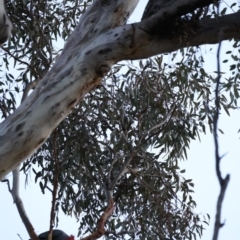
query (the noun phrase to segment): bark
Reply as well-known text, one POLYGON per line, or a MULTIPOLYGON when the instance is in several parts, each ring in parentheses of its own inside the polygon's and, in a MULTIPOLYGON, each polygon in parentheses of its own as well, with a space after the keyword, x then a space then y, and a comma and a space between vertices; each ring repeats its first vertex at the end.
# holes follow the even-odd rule
POLYGON ((0 180, 35 151, 46 139, 58 124, 70 113, 72 108, 90 91, 99 84, 112 65, 119 61, 124 60, 140 59, 163 53, 170 52, 186 47, 217 43, 222 40, 240 37, 240 12, 215 19, 207 19, 191 21, 179 26, 174 19, 196 8, 208 5, 213 1, 201 0, 178 0, 158 11, 148 18, 138 23, 124 25, 139 1, 137 0, 110 0, 106 1, 96 0, 82 16, 78 25, 68 40, 61 55, 53 67, 39 83, 32 94, 21 104, 19 108, 0 125, 0 180))
POLYGON ((12 24, 10 20, 7 15, 4 5, 4 0, 0 0, 0 46, 11 36, 12 26, 12 24))

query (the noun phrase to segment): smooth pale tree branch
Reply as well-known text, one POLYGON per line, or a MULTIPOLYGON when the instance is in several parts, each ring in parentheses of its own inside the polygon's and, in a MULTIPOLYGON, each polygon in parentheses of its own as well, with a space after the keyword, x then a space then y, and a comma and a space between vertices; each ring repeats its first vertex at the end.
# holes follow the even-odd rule
MULTIPOLYGON (((19 165, 13 170, 12 175, 13 173, 13 181, 11 193, 15 204, 16 204, 19 214, 27 230, 29 235, 32 240, 38 240, 38 238, 36 234, 33 226, 29 219, 24 207, 22 200, 19 193, 20 177, 20 165, 19 165)), ((21 103, 26 99, 30 91, 31 90, 36 87, 36 86, 39 81, 40 80, 35 80, 35 81, 28 83, 25 88, 23 93, 21 103)), ((54 206, 55 206, 55 202, 53 201, 54 206)))
POLYGON ((28 232, 28 233, 32 240, 39 240, 34 230, 34 228, 29 219, 24 207, 22 200, 19 195, 19 186, 16 185, 19 185, 19 165, 13 172, 13 181, 12 196, 17 207, 18 212, 28 232))
POLYGON ((107 6, 103 1, 95 1, 82 16, 78 26, 69 39, 65 46, 63 52, 54 66, 44 77, 40 82, 32 94, 21 104, 19 108, 0 125, 0 178, 2 178, 17 166, 21 162, 32 154, 46 139, 57 125, 69 114, 71 110, 79 101, 88 92, 100 83, 102 78, 109 70, 112 65, 116 62, 111 59, 106 59, 106 46, 103 47, 96 42, 99 40, 94 38, 101 32, 125 23, 138 3, 138 0, 126 1, 122 0, 116 1, 109 1, 107 6), (93 50, 99 57, 92 53, 93 50))
POLYGON ((82 16, 78 25, 73 33, 69 38, 62 53, 51 70, 43 78, 30 96, 21 104, 19 108, 0 125, 0 178, 3 178, 21 162, 32 154, 46 139, 61 121, 70 113, 72 108, 90 91, 97 86, 115 63, 122 60, 140 59, 163 53, 174 51, 181 48, 210 43, 216 43, 219 41, 217 32, 222 31, 222 40, 240 37, 240 12, 215 19, 205 19, 192 22, 188 22, 179 29, 173 28, 172 32, 165 32, 163 25, 169 23, 169 19, 180 16, 199 7, 205 6, 213 2, 204 0, 184 0, 172 1, 172 4, 159 11, 151 17, 139 23, 124 25, 137 4, 138 0, 126 1, 128 0, 106 1, 102 1, 96 0, 87 10, 82 16))
POLYGON ((20 171, 20 167, 18 165, 17 167, 13 172, 13 180, 12 189, 11 189, 9 180, 7 179, 1 181, 3 182, 7 182, 9 192, 11 193, 13 200, 17 207, 18 212, 25 226, 28 233, 32 240, 39 240, 34 230, 33 226, 30 221, 26 212, 21 198, 20 199, 19 190, 20 179, 19 175, 20 171))

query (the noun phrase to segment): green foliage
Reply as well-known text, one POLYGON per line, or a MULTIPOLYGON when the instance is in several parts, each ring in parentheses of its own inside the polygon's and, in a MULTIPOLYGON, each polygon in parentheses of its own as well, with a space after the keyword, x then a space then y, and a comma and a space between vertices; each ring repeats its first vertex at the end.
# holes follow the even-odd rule
MULTIPOLYGON (((144 239, 196 239, 197 235, 202 236, 203 226, 209 219, 194 212, 196 204, 191 195, 194 188, 193 180, 183 178, 184 170, 179 169, 178 162, 187 158, 187 150, 192 140, 199 139, 199 134, 212 129, 212 119, 215 108, 213 91, 216 77, 208 74, 205 68, 204 59, 199 48, 187 48, 166 56, 160 56, 144 61, 122 63, 115 66, 99 87, 87 95, 73 111, 59 126, 32 158, 23 163, 23 169, 27 174, 32 170, 35 174, 35 182, 39 183, 42 192, 52 190, 57 166, 60 170, 58 177, 59 188, 56 210, 62 209, 65 214, 75 216, 79 222, 79 234, 83 234, 93 232, 107 202, 105 191, 127 162, 129 171, 118 180, 113 192, 115 211, 106 225, 108 239, 120 239, 126 237, 144 239)), ((60 51, 55 45, 58 40, 65 40, 77 23, 79 16, 92 1, 81 1, 81 7, 75 5, 76 1, 7 1, 8 11, 15 27, 15 32, 10 43, 4 49, 1 70, 7 68, 7 74, 0 77, 0 96, 2 117, 4 118, 16 108, 16 94, 26 89, 29 83, 38 82, 51 67, 60 51), (10 65, 20 73, 16 78, 8 69, 10 65)), ((228 51, 235 63, 230 66, 232 76, 222 81, 221 86, 220 107, 228 113, 230 109, 236 108, 239 95, 239 55, 228 51)), ((238 47, 239 43, 235 40, 234 47, 238 47)))
MULTIPOLYGON (((103 84, 93 92, 87 95, 71 115, 60 124, 57 130, 57 148, 59 164, 61 171, 59 178, 59 199, 58 204, 66 214, 74 214, 80 221, 80 233, 84 234, 86 230, 92 232, 96 225, 96 221, 104 210, 106 199, 104 189, 127 161, 131 160, 129 165, 130 171, 119 180, 114 190, 114 201, 116 205, 116 210, 107 225, 109 233, 109 239, 118 239, 122 235, 134 236, 133 231, 141 239, 157 239, 158 236, 179 239, 190 239, 196 237, 196 232, 200 237, 203 229, 201 217, 194 213, 195 202, 191 196, 194 185, 191 180, 184 179, 178 166, 178 161, 187 158, 187 150, 191 140, 198 138, 200 132, 205 132, 207 126, 212 129, 212 116, 215 107, 211 92, 215 79, 207 74, 203 67, 203 58, 196 59, 197 50, 192 48, 182 52, 182 61, 171 67, 163 62, 163 57, 158 57, 144 61, 138 62, 139 66, 129 64, 127 69, 121 65, 116 65, 103 84), (120 233, 116 236, 109 232, 120 233), (138 168, 137 172, 130 170, 138 168)), ((56 139, 53 135, 32 158, 25 166, 25 170, 32 167, 32 163, 38 163, 42 169, 36 174, 36 181, 40 180, 42 192, 53 183, 55 165, 54 161, 56 148, 54 143, 56 139)), ((229 109, 232 105, 222 95, 219 103, 229 109)))

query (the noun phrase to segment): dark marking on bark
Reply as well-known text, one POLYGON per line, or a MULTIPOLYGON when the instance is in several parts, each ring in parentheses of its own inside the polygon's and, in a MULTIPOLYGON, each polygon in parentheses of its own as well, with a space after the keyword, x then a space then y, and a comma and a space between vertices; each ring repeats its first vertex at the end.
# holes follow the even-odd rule
POLYGON ((108 0, 102 0, 101 2, 101 6, 107 7, 106 6, 110 5, 110 1, 108 0))
POLYGON ((96 19, 96 17, 95 16, 91 16, 90 21, 92 23, 94 23, 96 19))
POLYGON ((51 97, 49 95, 45 97, 43 101, 43 102, 51 97))
POLYGON ((18 135, 18 137, 22 136, 24 132, 20 132, 18 135))
POLYGON ((132 38, 132 36, 130 34, 124 37, 126 39, 132 38))
POLYGON ((116 37, 120 34, 116 34, 114 36, 116 37))
POLYGON ((98 52, 100 54, 105 54, 113 51, 111 50, 113 49, 107 48, 105 49, 103 49, 98 52))
POLYGON ((15 129, 16 132, 23 128, 23 127, 25 124, 26 123, 21 123, 17 125, 15 129))
POLYGON ((60 104, 61 103, 57 103, 51 107, 51 110, 57 108, 60 104))
POLYGON ((72 72, 73 70, 73 66, 71 66, 71 67, 67 69, 64 71, 63 70, 63 74, 62 72, 58 77, 59 82, 60 81, 64 78, 68 77, 72 72))
POLYGON ((89 55, 90 54, 92 50, 90 50, 86 52, 85 55, 89 55))
POLYGON ((32 112, 31 110, 29 111, 27 111, 25 116, 29 116, 32 112))
POLYGON ((84 75, 85 75, 87 71, 87 68, 84 68, 80 70, 83 76, 84 75))
POLYGON ((72 57, 73 56, 69 56, 67 60, 68 63, 71 59, 72 57))

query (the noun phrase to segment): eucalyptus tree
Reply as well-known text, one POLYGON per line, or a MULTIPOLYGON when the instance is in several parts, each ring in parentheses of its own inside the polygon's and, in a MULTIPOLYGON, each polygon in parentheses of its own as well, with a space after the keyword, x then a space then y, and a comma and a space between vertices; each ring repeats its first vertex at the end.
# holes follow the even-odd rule
MULTIPOLYGON (((140 22, 128 24, 127 20, 137 5, 139 0, 95 1, 52 1, 43 0, 39 1, 7 1, 6 9, 14 27, 10 41, 1 47, 3 59, 1 69, 5 73, 1 78, 1 96, 0 103, 1 115, 4 120, 0 125, 0 179, 15 169, 11 192, 20 212, 23 208, 16 189, 18 180, 19 164, 23 163, 21 168, 25 173, 34 172, 42 192, 51 190, 53 197, 51 224, 55 221, 54 209, 61 209, 66 213, 74 213, 80 221, 79 234, 90 234, 86 239, 96 239, 104 235, 109 239, 192 239, 202 235, 203 225, 208 220, 208 216, 201 217, 193 212, 196 204, 191 195, 194 185, 191 180, 183 177, 184 170, 179 169, 178 161, 187 158, 187 151, 190 141, 199 137, 200 132, 205 132, 207 127, 212 131, 216 114, 221 107, 226 111, 237 106, 239 79, 238 55, 228 52, 236 63, 231 66, 232 76, 220 82, 218 77, 210 75, 204 70, 204 58, 200 50, 200 45, 218 43, 223 40, 233 39, 233 48, 238 47, 240 16, 239 10, 232 14, 225 14, 227 8, 234 10, 235 4, 226 7, 219 14, 218 1, 204 0, 150 1, 140 22), (217 81, 221 90, 217 92, 217 105, 213 93, 217 81), (66 41, 63 49, 57 49, 57 41, 66 41), (172 61, 165 61, 166 57, 159 54, 168 54, 172 61), (227 91, 230 95, 230 101, 224 95, 227 91), (17 75, 11 73, 12 68, 16 69, 17 75), (20 105, 17 96, 22 96, 22 101, 20 105), (133 63, 129 60, 140 60, 133 63)), ((38 239, 25 212, 21 217, 32 239, 38 239)))

